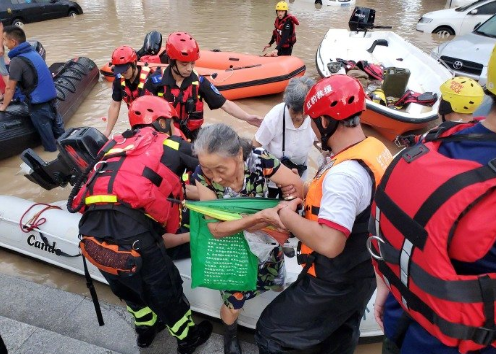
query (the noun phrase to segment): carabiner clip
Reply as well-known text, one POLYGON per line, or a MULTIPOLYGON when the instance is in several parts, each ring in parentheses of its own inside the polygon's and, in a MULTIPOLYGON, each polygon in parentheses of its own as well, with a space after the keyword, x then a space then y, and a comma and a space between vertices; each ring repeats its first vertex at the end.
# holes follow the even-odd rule
POLYGON ((385 242, 383 239, 378 236, 372 235, 367 240, 366 246, 371 256, 375 259, 381 261, 385 260, 384 259, 380 251, 380 246, 379 249, 379 255, 377 255, 372 247, 372 240, 376 240, 376 241, 384 244, 385 242))
POLYGON ((100 161, 99 161, 94 165, 93 170, 97 173, 101 173, 101 168, 103 168, 103 165, 101 167, 100 164, 107 164, 106 163, 106 161, 102 160, 100 161))

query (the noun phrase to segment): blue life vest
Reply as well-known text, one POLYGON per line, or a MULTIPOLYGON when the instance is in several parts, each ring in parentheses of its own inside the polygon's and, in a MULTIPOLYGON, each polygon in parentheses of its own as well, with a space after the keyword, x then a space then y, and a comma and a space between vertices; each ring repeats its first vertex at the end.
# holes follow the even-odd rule
POLYGON ((8 53, 9 58, 20 57, 26 60, 35 71, 36 73, 36 78, 35 82, 37 83, 35 89, 30 92, 22 92, 27 96, 30 103, 33 104, 38 104, 48 102, 56 98, 57 94, 52 75, 43 59, 31 46, 28 42, 23 42, 8 53))

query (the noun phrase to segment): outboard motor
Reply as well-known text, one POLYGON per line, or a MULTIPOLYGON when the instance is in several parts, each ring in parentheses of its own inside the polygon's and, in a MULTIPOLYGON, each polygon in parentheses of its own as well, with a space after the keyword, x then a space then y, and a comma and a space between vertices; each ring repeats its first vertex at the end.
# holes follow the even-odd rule
POLYGON ((143 46, 142 47, 137 53, 138 57, 141 57, 145 55, 157 55, 159 52, 162 46, 162 36, 160 32, 156 31, 152 31, 148 33, 147 33, 145 37, 143 46))
POLYGON ((366 31, 374 28, 375 14, 376 11, 374 9, 363 7, 355 7, 351 16, 348 23, 350 31, 366 31))
MULTIPOLYGON (((57 146, 59 153, 56 159, 47 163, 42 159, 31 149, 26 149, 21 155, 21 159, 29 169, 25 175, 29 180, 47 190, 50 190, 57 187, 65 187, 69 182, 72 186, 79 177, 86 173, 94 164, 97 158, 98 153, 108 140, 98 129, 90 127, 84 127, 80 128, 72 128, 65 132, 62 136, 57 139, 57 146)), ((22 169, 26 169, 24 165, 22 169)))
POLYGON ((36 40, 29 40, 28 42, 35 51, 39 53, 39 55, 44 59, 42 60, 46 60, 46 52, 44 48, 40 42, 36 40))

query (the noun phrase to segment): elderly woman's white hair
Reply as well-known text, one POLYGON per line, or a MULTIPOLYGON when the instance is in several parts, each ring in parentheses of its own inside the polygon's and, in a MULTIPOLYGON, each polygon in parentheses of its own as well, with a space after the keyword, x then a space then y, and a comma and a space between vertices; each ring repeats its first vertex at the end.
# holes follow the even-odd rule
POLYGON ((315 80, 307 76, 292 78, 289 82, 284 92, 283 100, 286 105, 294 111, 298 112, 302 112, 305 99, 306 96, 311 87, 315 84, 315 80))

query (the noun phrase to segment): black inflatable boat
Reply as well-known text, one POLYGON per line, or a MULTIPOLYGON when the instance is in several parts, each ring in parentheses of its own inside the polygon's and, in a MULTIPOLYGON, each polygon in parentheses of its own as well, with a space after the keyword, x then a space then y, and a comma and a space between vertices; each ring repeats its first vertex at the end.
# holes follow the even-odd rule
MULTIPOLYGON (((50 70, 54 76, 54 82, 57 90, 58 108, 58 112, 62 115, 64 122, 68 121, 98 81, 99 73, 97 66, 91 59, 84 57, 79 57, 63 63, 55 63, 50 66, 50 70)), ((18 154, 28 148, 37 146, 41 144, 39 136, 31 122, 27 105, 23 103, 11 103, 7 108, 6 112, 0 112, 0 159, 4 159, 18 154)))

